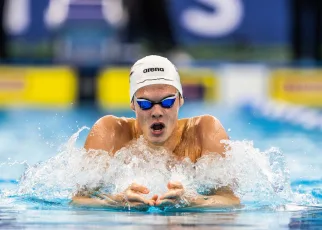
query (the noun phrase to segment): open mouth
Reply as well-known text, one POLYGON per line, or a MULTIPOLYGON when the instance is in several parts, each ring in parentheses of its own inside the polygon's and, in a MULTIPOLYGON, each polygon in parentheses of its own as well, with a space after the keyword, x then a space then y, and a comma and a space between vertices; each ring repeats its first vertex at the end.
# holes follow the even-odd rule
POLYGON ((154 131, 157 132, 162 131, 165 127, 164 123, 159 122, 157 123, 153 123, 150 128, 154 131))

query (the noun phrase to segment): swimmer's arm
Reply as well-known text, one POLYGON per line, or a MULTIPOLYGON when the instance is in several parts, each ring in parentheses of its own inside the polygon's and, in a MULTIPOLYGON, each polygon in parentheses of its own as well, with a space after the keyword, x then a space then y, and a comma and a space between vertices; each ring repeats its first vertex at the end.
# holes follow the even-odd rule
MULTIPOLYGON (((226 145, 223 143, 221 143, 221 140, 229 140, 227 133, 224 128, 220 121, 214 117, 210 115, 206 115, 201 117, 199 122, 197 131, 199 136, 202 150, 202 156, 206 155, 210 153, 215 153, 219 154, 223 157, 225 157, 226 145)), ((229 205, 235 205, 240 204, 240 200, 233 192, 230 188, 226 187, 225 188, 221 188, 217 190, 212 195, 206 196, 201 196, 196 198, 197 204, 202 205, 212 205, 216 206, 229 205)))
POLYGON ((102 207, 106 207, 107 205, 107 203, 103 200, 96 198, 85 197, 79 196, 74 196, 71 203, 72 205, 83 206, 87 206, 102 207))
POLYGON ((104 194, 105 195, 101 194, 94 197, 80 195, 76 195, 72 197, 72 199, 71 204, 73 205, 91 207, 118 207, 119 205, 119 201, 120 197, 114 197, 104 194))
POLYGON ((224 140, 229 140, 227 133, 224 128, 220 121, 214 117, 210 115, 205 115, 201 117, 200 118, 200 119, 197 126, 197 136, 199 137, 201 145, 202 152, 201 155, 205 155, 209 153, 215 153, 219 154, 224 157, 224 153, 226 149, 226 145, 220 141, 224 140))
POLYGON ((85 188, 78 191, 74 196, 73 194, 72 200, 70 203, 70 204, 80 206, 96 206, 94 207, 102 206, 106 206, 107 204, 104 200, 97 196, 93 196, 93 194, 96 194, 99 189, 100 188, 92 189, 85 188))
POLYGON ((227 207, 236 206, 240 204, 240 200, 233 193, 228 187, 222 188, 216 190, 212 190, 209 195, 193 195, 186 193, 184 188, 182 184, 178 182, 168 182, 168 192, 159 197, 156 201, 156 206, 164 206, 180 204, 184 204, 184 207, 190 208, 191 207, 227 207))
POLYGON ((199 195, 191 200, 190 202, 190 206, 195 207, 227 207, 236 206, 240 205, 240 199, 234 195, 233 191, 226 187, 227 188, 222 188, 216 191, 216 193, 212 195, 199 195))
POLYGON ((150 199, 145 198, 142 194, 147 194, 150 192, 149 189, 144 186, 134 183, 132 183, 125 191, 117 194, 105 194, 101 193, 97 190, 78 192, 72 199, 71 205, 85 206, 100 207, 121 208, 128 207, 132 207, 136 209, 145 209, 150 206, 153 206, 155 202, 158 197, 159 196, 155 195, 150 199))
POLYGON ((240 204, 240 200, 235 196, 230 196, 232 197, 217 195, 214 195, 210 196, 199 196, 194 199, 190 204, 189 206, 192 207, 228 207, 239 206, 240 204))

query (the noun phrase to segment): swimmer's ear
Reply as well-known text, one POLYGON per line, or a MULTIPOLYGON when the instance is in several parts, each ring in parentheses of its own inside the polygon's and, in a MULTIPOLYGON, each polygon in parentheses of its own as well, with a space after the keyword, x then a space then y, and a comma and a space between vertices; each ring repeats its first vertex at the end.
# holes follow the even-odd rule
POLYGON ((181 95, 180 97, 179 102, 180 108, 184 103, 184 99, 181 95))
POLYGON ((130 105, 130 107, 135 113, 135 107, 133 101, 132 101, 130 105))

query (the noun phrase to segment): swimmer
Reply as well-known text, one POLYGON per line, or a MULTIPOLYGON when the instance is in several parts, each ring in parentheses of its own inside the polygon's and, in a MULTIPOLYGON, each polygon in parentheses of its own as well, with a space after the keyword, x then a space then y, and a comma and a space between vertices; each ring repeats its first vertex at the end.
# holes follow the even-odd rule
MULTIPOLYGON (((184 104, 182 88, 179 74, 175 66, 167 59, 161 56, 151 55, 138 60, 131 68, 130 77, 130 107, 135 112, 136 118, 122 118, 109 115, 102 117, 94 124, 89 133, 84 146, 85 150, 103 150, 113 155, 122 148, 127 146, 142 135, 151 148, 166 148, 172 155, 181 159, 189 157, 192 162, 196 162, 201 157, 209 153, 214 153, 224 157, 225 145, 220 140, 229 140, 228 136, 220 121, 211 115, 205 115, 182 119, 178 119, 179 108, 184 104)), ((101 194, 94 196, 83 193, 79 193, 73 196, 72 203, 77 205, 94 206, 143 208, 152 206, 161 207, 183 204, 190 207, 223 207, 239 205, 241 200, 227 187, 215 190, 210 194, 193 197, 185 197, 185 189, 179 181, 170 181, 167 185, 168 191, 164 194, 157 194, 147 198, 143 196, 150 193, 149 188, 134 182, 122 193, 114 195, 108 194, 101 194)))

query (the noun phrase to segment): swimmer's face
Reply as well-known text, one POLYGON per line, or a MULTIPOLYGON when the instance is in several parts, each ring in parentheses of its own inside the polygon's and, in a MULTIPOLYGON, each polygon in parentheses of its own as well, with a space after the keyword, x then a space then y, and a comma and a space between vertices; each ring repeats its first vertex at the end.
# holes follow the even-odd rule
POLYGON ((146 99, 153 102, 159 102, 166 98, 171 97, 177 95, 175 102, 171 108, 164 108, 159 104, 154 105, 151 109, 146 110, 142 110, 137 103, 134 98, 131 104, 131 108, 135 111, 137 120, 140 128, 142 131, 145 138, 151 143, 155 145, 162 145, 171 135, 177 125, 179 108, 182 104, 183 100, 177 92, 177 90, 174 86, 166 85, 159 84, 157 85, 151 85, 141 88, 137 91, 135 95, 137 99, 146 99))

